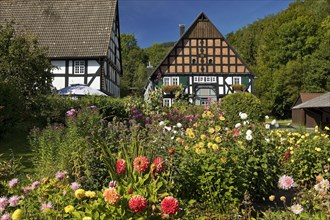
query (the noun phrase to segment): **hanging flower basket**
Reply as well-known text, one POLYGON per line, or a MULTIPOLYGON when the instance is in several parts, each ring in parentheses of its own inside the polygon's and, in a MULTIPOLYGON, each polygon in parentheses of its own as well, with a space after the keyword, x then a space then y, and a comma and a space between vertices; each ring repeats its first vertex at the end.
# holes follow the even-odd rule
POLYGON ((245 91, 246 88, 245 85, 239 84, 234 84, 231 86, 234 91, 245 91))

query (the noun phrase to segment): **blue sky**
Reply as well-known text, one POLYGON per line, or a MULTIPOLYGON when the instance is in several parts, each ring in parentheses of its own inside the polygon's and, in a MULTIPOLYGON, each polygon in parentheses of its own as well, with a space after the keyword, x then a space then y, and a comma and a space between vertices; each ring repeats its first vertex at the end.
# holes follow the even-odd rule
POLYGON ((135 34, 139 46, 143 48, 148 47, 155 43, 175 41, 179 40, 179 24, 185 24, 186 30, 201 12, 203 11, 224 36, 228 33, 239 29, 251 23, 268 15, 274 14, 288 7, 289 4, 296 0, 119 0, 119 12, 121 33, 135 34))

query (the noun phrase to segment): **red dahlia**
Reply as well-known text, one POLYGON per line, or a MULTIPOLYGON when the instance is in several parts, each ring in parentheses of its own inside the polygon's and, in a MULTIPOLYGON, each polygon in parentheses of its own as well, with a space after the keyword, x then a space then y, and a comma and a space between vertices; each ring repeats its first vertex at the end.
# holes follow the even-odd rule
POLYGON ((165 167, 165 162, 163 158, 157 157, 158 158, 154 159, 153 163, 151 163, 155 165, 155 171, 156 173, 160 173, 160 172, 164 171, 165 167))
POLYGON ((175 200, 175 198, 171 196, 168 196, 164 198, 161 203, 161 208, 165 214, 175 214, 179 209, 179 204, 177 200, 176 198, 175 200))
POLYGON ((138 172, 144 172, 148 169, 149 163, 148 158, 144 156, 139 156, 135 158, 133 162, 134 169, 138 172))
POLYGON ((146 208, 148 203, 147 199, 142 196, 138 195, 136 195, 134 196, 130 199, 128 203, 129 207, 133 212, 137 213, 142 211, 146 208))
POLYGON ((119 174, 123 174, 126 170, 126 164, 125 160, 121 159, 120 158, 117 162, 116 167, 116 172, 119 174))

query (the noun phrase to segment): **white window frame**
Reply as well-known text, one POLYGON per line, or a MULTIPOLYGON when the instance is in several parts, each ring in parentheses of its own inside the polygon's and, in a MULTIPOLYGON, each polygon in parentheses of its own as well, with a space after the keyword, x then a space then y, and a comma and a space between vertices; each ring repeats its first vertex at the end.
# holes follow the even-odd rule
POLYGON ((179 77, 172 77, 172 85, 179 85, 179 77))
POLYGON ((163 80, 163 85, 171 85, 171 81, 170 77, 164 77, 163 80))
POLYGON ((204 77, 207 79, 205 81, 208 83, 212 82, 211 81, 211 77, 204 77))
POLYGON ((212 82, 216 82, 216 77, 212 77, 212 82))
POLYGON ((241 77, 233 77, 233 84, 241 84, 241 77), (238 83, 235 83, 236 80, 238 80, 238 83))
POLYGON ((85 61, 83 60, 75 60, 74 63, 74 74, 84 74, 85 72, 85 67, 86 69, 85 65, 85 61))
POLYGON ((163 98, 163 106, 166 106, 171 107, 171 98, 163 98), (168 102, 168 103, 167 104, 167 102, 168 102))
POLYGON ((194 82, 199 82, 199 77, 198 76, 194 76, 194 82))

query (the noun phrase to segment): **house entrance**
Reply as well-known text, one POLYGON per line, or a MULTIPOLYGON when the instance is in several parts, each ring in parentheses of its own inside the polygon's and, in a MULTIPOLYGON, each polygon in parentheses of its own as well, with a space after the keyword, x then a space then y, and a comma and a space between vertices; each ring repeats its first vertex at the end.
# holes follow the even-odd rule
POLYGON ((215 88, 212 86, 208 87, 198 87, 196 88, 195 105, 208 105, 209 103, 213 103, 217 101, 217 98, 215 88))

